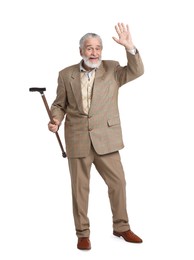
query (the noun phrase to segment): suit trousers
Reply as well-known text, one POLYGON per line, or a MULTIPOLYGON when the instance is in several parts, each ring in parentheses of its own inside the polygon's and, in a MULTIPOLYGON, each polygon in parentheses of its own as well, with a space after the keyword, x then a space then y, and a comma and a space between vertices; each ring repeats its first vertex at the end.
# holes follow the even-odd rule
POLYGON ((115 231, 122 232, 129 230, 130 227, 128 222, 128 218, 126 206, 126 183, 123 169, 121 161, 119 151, 104 155, 98 155, 95 151, 92 145, 88 156, 83 158, 68 158, 69 167, 71 179, 72 192, 73 212, 76 234, 79 237, 89 237, 90 233, 90 224, 88 216, 88 207, 90 184, 90 172, 92 164, 94 164, 98 172, 106 183, 108 187, 108 193, 112 214, 113 228, 115 231))

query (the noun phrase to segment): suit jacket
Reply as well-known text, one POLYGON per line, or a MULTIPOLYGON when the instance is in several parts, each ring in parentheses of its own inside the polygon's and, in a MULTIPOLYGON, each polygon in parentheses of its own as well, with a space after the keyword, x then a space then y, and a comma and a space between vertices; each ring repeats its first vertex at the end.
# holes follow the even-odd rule
POLYGON ((59 72, 58 80, 57 95, 51 107, 51 114, 61 122, 64 118, 65 114, 65 137, 67 157, 74 158, 86 157, 89 153, 92 144, 96 152, 101 155, 120 150, 124 147, 118 107, 118 93, 119 87, 135 79, 144 73, 143 63, 138 52, 134 55, 128 52, 127 53, 127 65, 123 67, 116 61, 107 60, 103 60, 100 66, 96 71, 93 89, 91 106, 88 115, 84 113, 82 103, 82 98, 80 78, 80 64, 73 65, 64 69, 59 72))

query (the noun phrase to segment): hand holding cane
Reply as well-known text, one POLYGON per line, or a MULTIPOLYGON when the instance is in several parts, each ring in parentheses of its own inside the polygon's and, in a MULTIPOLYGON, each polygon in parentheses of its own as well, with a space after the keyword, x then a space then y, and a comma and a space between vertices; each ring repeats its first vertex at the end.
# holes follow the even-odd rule
MULTIPOLYGON (((29 91, 32 92, 38 92, 40 93, 46 109, 49 117, 50 118, 50 122, 53 124, 55 124, 54 119, 53 121, 52 115, 50 110, 45 96, 44 91, 46 91, 46 88, 30 88, 29 91)), ((59 144, 62 152, 62 156, 65 158, 66 158, 66 154, 63 147, 62 143, 59 136, 58 132, 55 132, 55 134, 57 138, 59 144)))

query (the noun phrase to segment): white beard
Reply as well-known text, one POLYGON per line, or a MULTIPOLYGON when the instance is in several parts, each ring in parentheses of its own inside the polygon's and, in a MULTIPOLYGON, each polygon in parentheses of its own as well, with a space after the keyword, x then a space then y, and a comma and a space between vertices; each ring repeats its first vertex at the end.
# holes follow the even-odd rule
POLYGON ((101 62, 101 58, 98 59, 100 60, 96 63, 93 63, 89 61, 89 59, 84 56, 82 56, 84 62, 86 66, 90 67, 88 68, 94 68, 92 69, 97 68, 100 66, 101 62))

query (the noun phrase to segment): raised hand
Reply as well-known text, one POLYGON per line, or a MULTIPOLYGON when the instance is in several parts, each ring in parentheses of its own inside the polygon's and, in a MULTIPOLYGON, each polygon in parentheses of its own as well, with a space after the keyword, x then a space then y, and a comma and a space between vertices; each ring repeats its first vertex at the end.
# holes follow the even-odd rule
POLYGON ((112 37, 114 41, 115 41, 119 44, 124 46, 127 50, 130 50, 135 48, 133 42, 132 43, 132 38, 129 30, 129 26, 127 24, 125 27, 124 23, 118 23, 115 27, 115 29, 118 35, 119 39, 115 37, 112 37))

